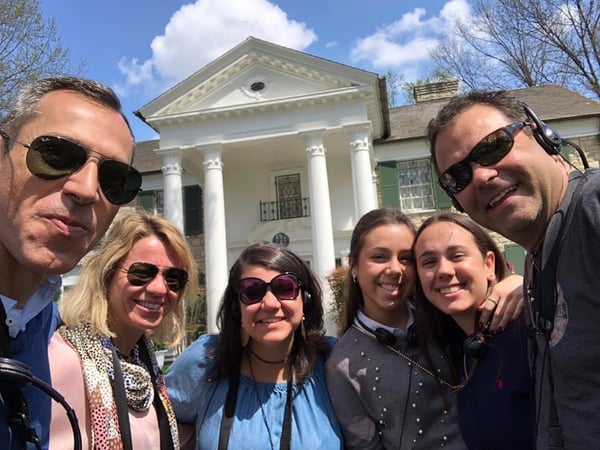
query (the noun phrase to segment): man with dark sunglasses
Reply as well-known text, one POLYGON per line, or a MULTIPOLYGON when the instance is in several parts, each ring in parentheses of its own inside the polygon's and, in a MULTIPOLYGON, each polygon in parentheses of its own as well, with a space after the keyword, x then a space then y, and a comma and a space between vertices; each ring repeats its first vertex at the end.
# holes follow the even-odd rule
POLYGON ((30 385, 22 389, 29 411, 29 417, 18 416, 19 397, 13 398, 11 392, 19 392, 18 383, 26 384, 21 376, 17 378, 17 384, 11 384, 7 373, 22 370, 15 359, 28 366, 34 376, 49 384, 47 344, 57 325, 58 317, 53 299, 61 284, 59 275, 70 271, 88 251, 94 247, 106 231, 121 205, 134 199, 141 184, 141 176, 131 165, 134 149, 134 139, 128 122, 121 110, 120 101, 111 89, 97 82, 74 77, 53 77, 37 81, 22 88, 13 107, 0 122, 0 326, 0 356, 15 358, 8 361, 8 369, 0 372, 0 447, 12 449, 24 449, 24 441, 29 441, 30 448, 47 448, 51 404, 48 396, 30 385))
POLYGON ((504 92, 481 92, 475 91, 452 99, 428 125, 428 135, 432 158, 439 175, 439 183, 452 199, 458 209, 465 212, 480 224, 523 246, 528 253, 525 265, 526 310, 530 331, 530 364, 536 392, 535 412, 532 416, 537 449, 594 449, 600 441, 600 423, 597 419, 597 411, 600 406, 600 295, 600 172, 596 170, 575 171, 560 152, 565 141, 539 119, 529 107, 504 92))

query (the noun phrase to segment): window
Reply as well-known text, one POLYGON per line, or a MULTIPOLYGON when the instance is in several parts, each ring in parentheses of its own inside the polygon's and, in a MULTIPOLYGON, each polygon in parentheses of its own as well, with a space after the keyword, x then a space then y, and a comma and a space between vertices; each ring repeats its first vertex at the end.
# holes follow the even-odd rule
MULTIPOLYGON (((200 186, 183 186, 184 229, 186 235, 193 235, 202 234, 203 228, 202 192, 200 186)), ((138 204, 151 213, 155 214, 164 215, 164 194, 163 190, 142 191, 138 196, 138 204)))
POLYGON ((302 217, 302 199, 300 177, 299 173, 277 176, 275 180, 277 193, 277 200, 279 212, 279 218, 284 219, 302 217))
POLYGON ((398 208, 405 212, 412 212, 445 208, 450 207, 451 203, 450 199, 444 191, 439 187, 435 173, 429 159, 405 161, 390 161, 380 162, 378 166, 379 172, 380 190, 382 201, 385 206, 398 208))
POLYGON ((428 160, 415 160, 417 161, 398 162, 397 164, 399 193, 400 197, 400 209, 407 212, 414 211, 435 209, 435 204, 433 196, 433 188, 431 178, 431 166, 428 160))

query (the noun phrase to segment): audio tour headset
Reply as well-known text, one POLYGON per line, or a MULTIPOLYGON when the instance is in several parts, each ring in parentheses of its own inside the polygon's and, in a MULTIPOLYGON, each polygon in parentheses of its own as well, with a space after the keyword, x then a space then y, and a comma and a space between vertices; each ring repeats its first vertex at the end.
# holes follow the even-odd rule
MULTIPOLYGON (((571 141, 564 139, 552 128, 539 119, 535 112, 524 102, 520 102, 529 123, 536 126, 530 127, 532 131, 533 136, 538 144, 550 155, 561 155, 562 146, 566 144, 575 149, 579 156, 585 169, 589 168, 589 164, 583 151, 578 145, 571 141)), ((460 213, 465 211, 453 195, 449 194, 453 205, 460 213)))

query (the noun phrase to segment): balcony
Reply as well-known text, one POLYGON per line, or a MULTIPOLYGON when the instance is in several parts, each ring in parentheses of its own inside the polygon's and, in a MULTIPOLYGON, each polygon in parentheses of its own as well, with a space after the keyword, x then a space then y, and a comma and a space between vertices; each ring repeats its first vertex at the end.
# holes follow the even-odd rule
POLYGON ((306 217, 310 216, 310 198, 298 198, 273 202, 260 202, 260 214, 261 222, 265 222, 279 220, 306 217))

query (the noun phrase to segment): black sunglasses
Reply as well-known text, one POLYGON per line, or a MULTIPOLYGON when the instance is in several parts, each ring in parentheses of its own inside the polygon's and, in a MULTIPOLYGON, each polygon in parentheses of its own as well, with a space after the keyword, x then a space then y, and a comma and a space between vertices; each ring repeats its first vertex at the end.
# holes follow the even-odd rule
MULTIPOLYGON (((134 262, 127 268, 120 267, 120 269, 127 273, 127 278, 130 284, 134 286, 142 286, 152 281, 157 275, 161 269, 157 266, 153 264, 144 262, 134 262)), ((162 274, 169 289, 174 292, 178 292, 184 289, 188 279, 188 275, 185 270, 178 268, 171 267, 162 269, 162 274)))
MULTIPOLYGON (((57 179, 75 173, 84 166, 88 158, 88 153, 83 147, 64 138, 56 136, 38 136, 29 145, 18 142, 28 149, 26 157, 26 164, 31 173, 40 178, 48 180, 57 179)), ((133 167, 123 162, 112 159, 101 159, 98 166, 98 180, 103 193, 107 200, 114 205, 122 205, 132 201, 140 190, 142 179, 141 174, 133 167)))
POLYGON ((454 195, 463 190, 472 180, 473 174, 470 162, 483 166, 490 166, 496 164, 508 154, 514 145, 514 135, 520 130, 529 125, 527 122, 519 121, 498 129, 489 134, 476 144, 467 157, 447 169, 438 179, 440 185, 449 195, 454 195))
POLYGON ((240 298, 243 304, 250 305, 260 302, 264 297, 268 288, 279 300, 293 300, 297 298, 300 288, 300 284, 296 275, 292 273, 283 273, 273 278, 269 283, 259 278, 251 277, 241 279, 239 288, 240 298))

